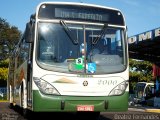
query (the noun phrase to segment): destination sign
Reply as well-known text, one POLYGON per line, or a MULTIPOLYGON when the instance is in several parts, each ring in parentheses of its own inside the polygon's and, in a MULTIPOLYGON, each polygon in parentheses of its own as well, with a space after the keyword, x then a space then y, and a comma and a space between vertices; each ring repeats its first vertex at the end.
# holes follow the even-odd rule
POLYGON ((131 44, 136 43, 147 40, 151 40, 155 38, 160 37, 160 28, 156 28, 158 29, 154 29, 150 31, 149 31, 136 35, 129 38, 128 39, 128 43, 131 44))
POLYGON ((123 16, 120 11, 117 10, 98 7, 89 6, 79 5, 73 5, 51 4, 45 4, 41 5, 38 11, 38 18, 41 19, 52 19, 69 20, 89 22, 95 22, 111 24, 116 25, 125 25, 124 21, 123 16))
POLYGON ((57 8, 55 8, 55 17, 59 18, 63 18, 76 19, 88 20, 101 21, 109 21, 109 16, 108 14, 104 14, 101 12, 96 12, 87 10, 73 9, 57 8))

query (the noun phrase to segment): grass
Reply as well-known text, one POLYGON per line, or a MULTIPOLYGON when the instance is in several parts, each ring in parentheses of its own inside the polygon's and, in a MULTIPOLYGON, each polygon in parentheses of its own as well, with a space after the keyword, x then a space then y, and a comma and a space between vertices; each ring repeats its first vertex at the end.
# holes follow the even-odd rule
POLYGON ((0 100, 0 102, 8 102, 8 100, 0 100))

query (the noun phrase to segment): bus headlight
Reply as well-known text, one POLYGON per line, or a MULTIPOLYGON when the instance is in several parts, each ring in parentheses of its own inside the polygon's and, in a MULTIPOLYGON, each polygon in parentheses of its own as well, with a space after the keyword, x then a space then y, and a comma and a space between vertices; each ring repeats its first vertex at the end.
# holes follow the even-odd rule
POLYGON ((128 81, 125 81, 121 83, 114 88, 110 91, 109 96, 118 95, 120 95, 124 93, 128 85, 128 81))
POLYGON ((51 85, 51 84, 44 80, 34 77, 33 79, 35 83, 41 92, 45 94, 59 95, 61 94, 56 90, 56 88, 51 85))

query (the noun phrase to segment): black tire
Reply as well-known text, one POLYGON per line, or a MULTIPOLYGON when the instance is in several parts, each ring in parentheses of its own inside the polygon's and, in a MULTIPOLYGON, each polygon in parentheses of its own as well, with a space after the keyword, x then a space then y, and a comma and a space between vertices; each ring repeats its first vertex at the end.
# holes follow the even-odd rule
POLYGON ((27 109, 22 109, 23 114, 22 112, 24 118, 29 118, 29 110, 27 109))
POLYGON ((13 103, 10 103, 9 106, 10 109, 13 109, 14 105, 13 107, 13 103))

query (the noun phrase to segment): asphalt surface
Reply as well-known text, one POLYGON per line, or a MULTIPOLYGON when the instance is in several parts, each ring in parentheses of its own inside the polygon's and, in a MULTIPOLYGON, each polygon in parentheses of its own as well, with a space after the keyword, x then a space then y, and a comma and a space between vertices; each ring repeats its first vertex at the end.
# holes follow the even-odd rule
MULTIPOLYGON (((30 116, 28 118, 24 118, 20 109, 19 108, 11 109, 9 107, 9 103, 7 102, 0 102, 0 120, 54 120, 52 119, 57 120, 55 119, 60 120, 93 120, 93 118, 92 118, 86 114, 81 115, 83 114, 69 113, 59 113, 55 112, 49 113, 30 113, 30 116)), ((130 109, 126 112, 102 112, 100 116, 97 120, 160 120, 160 113, 156 113, 152 111, 150 112, 145 109, 141 108, 142 109, 132 108, 128 108, 130 109)))

